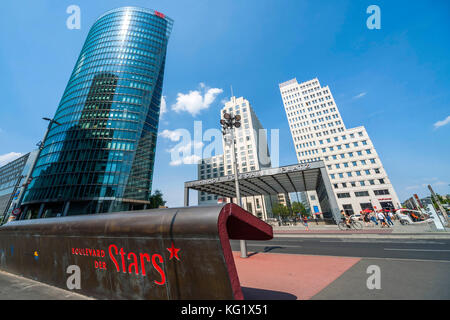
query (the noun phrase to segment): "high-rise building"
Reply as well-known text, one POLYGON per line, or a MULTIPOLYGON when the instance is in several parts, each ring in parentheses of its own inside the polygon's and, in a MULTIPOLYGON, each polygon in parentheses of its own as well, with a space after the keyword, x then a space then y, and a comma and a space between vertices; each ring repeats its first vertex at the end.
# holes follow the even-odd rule
MULTIPOLYGON (((325 163, 339 207, 351 214, 358 213, 366 208, 375 209, 401 207, 398 198, 372 142, 366 130, 363 126, 347 129, 328 86, 322 87, 316 78, 299 84, 295 78, 279 85, 280 91, 287 117, 297 157, 299 163, 304 163, 321 160, 325 163)), ((316 193, 308 191, 307 196, 312 212, 320 212, 320 207, 316 193)))
POLYGON ((19 200, 20 195, 23 191, 23 187, 26 183, 29 176, 32 165, 37 155, 37 150, 34 150, 0 167, 0 224, 7 222, 8 219, 14 206, 19 200))
MULTIPOLYGON (((248 100, 242 97, 238 98, 233 96, 225 105, 221 111, 221 119, 225 113, 229 113, 233 115, 240 115, 242 124, 240 128, 235 128, 235 153, 237 164, 237 168, 239 173, 255 171, 271 167, 271 161, 268 147, 266 130, 265 131, 248 100)), ((213 178, 230 175, 234 174, 232 147, 222 138, 224 154, 201 160, 198 165, 198 179, 204 179, 213 178)), ((262 196, 242 197, 241 202, 243 208, 266 221, 271 211, 272 203, 279 201, 287 204, 286 196, 282 194, 274 197, 262 196)), ((200 192, 197 204, 202 205, 214 204, 222 200, 220 196, 200 192)))
POLYGON ((167 46, 173 21, 162 13, 148 9, 133 7, 121 7, 107 12, 98 18, 90 30, 54 117, 57 122, 52 124, 32 175, 33 179, 27 190, 22 205, 25 212, 23 219, 143 209, 148 205, 151 191, 157 134, 167 46))

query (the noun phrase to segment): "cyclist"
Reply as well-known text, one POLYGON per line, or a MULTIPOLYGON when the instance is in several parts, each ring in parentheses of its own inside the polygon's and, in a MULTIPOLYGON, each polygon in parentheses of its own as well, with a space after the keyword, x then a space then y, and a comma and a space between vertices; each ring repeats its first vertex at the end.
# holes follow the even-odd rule
POLYGON ((350 227, 351 229, 350 222, 350 216, 343 210, 341 210, 342 219, 345 223, 349 229, 350 227))

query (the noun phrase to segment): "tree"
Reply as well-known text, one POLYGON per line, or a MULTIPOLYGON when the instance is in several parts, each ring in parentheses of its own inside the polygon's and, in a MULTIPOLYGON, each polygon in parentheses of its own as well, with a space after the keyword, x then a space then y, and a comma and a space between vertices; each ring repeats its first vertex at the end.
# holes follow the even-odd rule
POLYGON ((294 215, 297 215, 299 213, 302 215, 307 215, 307 211, 305 207, 302 203, 295 201, 293 202, 292 203, 292 209, 294 213, 294 215))
POLYGON ((289 209, 285 206, 281 204, 277 203, 275 204, 274 204, 272 208, 272 212, 275 216, 286 217, 290 215, 289 209))
POLYGON ((149 200, 150 202, 150 209, 158 208, 161 206, 165 206, 166 202, 166 201, 163 200, 163 195, 161 191, 159 190, 155 190, 155 192, 151 195, 149 200))

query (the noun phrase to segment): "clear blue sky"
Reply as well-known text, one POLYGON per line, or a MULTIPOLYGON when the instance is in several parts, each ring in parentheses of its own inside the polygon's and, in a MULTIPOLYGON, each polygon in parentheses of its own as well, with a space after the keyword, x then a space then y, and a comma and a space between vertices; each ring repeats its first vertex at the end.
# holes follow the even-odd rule
MULTIPOLYGON (((280 166, 296 163, 295 153, 278 88, 279 83, 296 77, 299 82, 318 77, 322 85, 329 85, 347 127, 364 125, 372 139, 397 193, 402 201, 412 194, 427 195, 426 184, 431 183, 439 193, 450 193, 450 41, 450 1, 374 1, 232 0, 214 1, 210 0, 100 1, 60 1, 27 0, 3 2, 0 22, 2 37, 0 48, 0 88, 2 98, 0 112, 0 161, 12 153, 25 153, 33 149, 45 132, 46 123, 40 119, 54 114, 90 27, 98 16, 112 8, 129 5, 148 7, 167 14, 175 21, 168 49, 163 94, 166 98, 167 110, 160 122, 160 131, 184 128, 193 131, 194 121, 202 121, 204 129, 217 127, 221 100, 229 98, 232 84, 235 96, 244 96, 250 101, 265 128, 280 130, 280 166), (204 95, 211 88, 223 89, 222 93, 213 95, 215 100, 194 116, 187 112, 177 112, 171 109, 177 102, 178 95, 196 91, 204 95), (377 4, 381 10, 381 30, 369 30, 366 26, 367 6, 377 4), (81 8, 81 30, 68 30, 66 8, 73 3, 81 8)), ((153 188, 162 190, 169 206, 178 206, 183 204, 183 182, 197 178, 196 165, 172 166, 169 150, 177 143, 159 136, 153 188)))

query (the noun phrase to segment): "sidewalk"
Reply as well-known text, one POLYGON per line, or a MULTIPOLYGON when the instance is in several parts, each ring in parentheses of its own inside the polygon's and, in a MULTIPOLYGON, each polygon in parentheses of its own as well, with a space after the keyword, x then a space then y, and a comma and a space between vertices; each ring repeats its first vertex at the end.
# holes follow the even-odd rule
POLYGON ((346 230, 340 230, 337 225, 317 225, 313 222, 309 223, 308 226, 309 230, 306 230, 306 227, 300 223, 290 226, 273 226, 274 237, 293 236, 316 237, 353 237, 382 238, 389 238, 428 239, 433 238, 446 239, 450 239, 450 229, 448 228, 444 231, 438 231, 432 224, 406 225, 402 225, 396 221, 395 221, 393 226, 389 228, 377 226, 365 227, 363 222, 363 229, 359 230, 352 229, 346 230))
POLYGON ((274 253, 268 254, 262 253, 250 254, 249 258, 243 259, 239 257, 240 252, 233 252, 236 266, 245 300, 306 300, 313 297, 332 283, 344 273, 361 260, 361 258, 323 256, 301 255, 295 255, 274 253))

